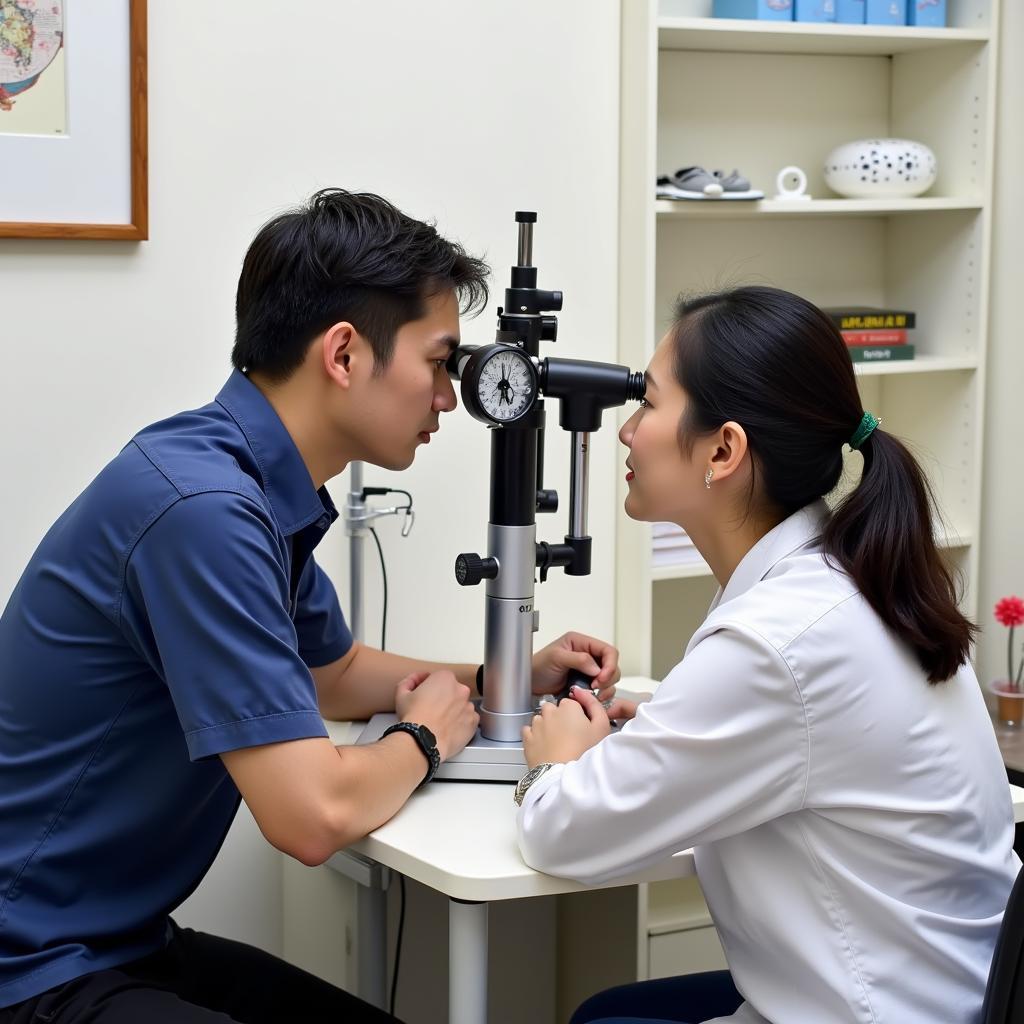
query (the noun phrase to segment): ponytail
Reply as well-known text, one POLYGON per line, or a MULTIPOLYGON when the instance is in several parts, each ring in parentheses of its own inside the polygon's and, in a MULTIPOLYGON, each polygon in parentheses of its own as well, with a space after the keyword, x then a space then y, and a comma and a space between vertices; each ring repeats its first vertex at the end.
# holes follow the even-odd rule
POLYGON ((832 513, 823 535, 823 548, 850 576, 862 594, 891 631, 913 649, 931 684, 948 680, 967 659, 977 628, 959 611, 954 577, 940 556, 933 537, 932 512, 935 503, 929 484, 914 457, 896 437, 876 429, 863 446, 864 466, 860 483, 832 513))
MULTIPOLYGON (((684 450, 693 438, 713 431, 731 419, 743 425, 766 501, 787 516, 833 491, 843 472, 842 448, 859 430, 864 414, 849 353, 836 327, 820 309, 798 296, 773 288, 751 286, 679 301, 672 333, 674 375, 689 399, 679 430, 684 450)), ((933 497, 923 472, 909 451, 893 436, 875 429, 859 448, 865 460, 861 482, 832 514, 822 536, 824 554, 845 571, 888 628, 912 649, 931 683, 947 681, 967 659, 977 628, 958 610, 955 580, 937 550, 932 531, 933 497)))

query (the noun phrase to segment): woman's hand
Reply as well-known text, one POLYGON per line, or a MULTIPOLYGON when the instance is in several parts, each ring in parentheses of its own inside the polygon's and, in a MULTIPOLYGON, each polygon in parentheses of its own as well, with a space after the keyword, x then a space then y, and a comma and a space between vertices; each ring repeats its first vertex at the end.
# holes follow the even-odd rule
POLYGON ((642 694, 639 700, 634 701, 616 697, 608 707, 606 712, 610 720, 621 721, 631 720, 635 717, 638 707, 652 698, 652 694, 642 694))
POLYGON ((532 670, 532 690, 535 695, 555 694, 564 688, 569 669, 576 669, 591 677, 591 684, 598 693, 599 700, 613 699, 615 692, 615 686, 621 675, 618 664, 619 652, 613 645, 589 636, 571 631, 533 655, 532 670))
POLYGON ((611 733, 611 722, 600 701, 589 691, 577 686, 560 704, 544 703, 530 725, 523 728, 522 735, 527 766, 531 768, 541 763, 566 763, 576 759, 611 733))

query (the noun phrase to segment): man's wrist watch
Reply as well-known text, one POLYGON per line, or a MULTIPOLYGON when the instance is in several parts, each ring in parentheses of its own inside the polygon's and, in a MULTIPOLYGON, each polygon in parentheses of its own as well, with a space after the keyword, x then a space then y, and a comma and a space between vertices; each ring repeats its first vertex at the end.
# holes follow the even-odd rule
POLYGON ((514 793, 514 800, 517 805, 521 806, 527 791, 533 783, 555 765, 552 763, 541 763, 531 769, 519 780, 514 793))
POLYGON ((407 732, 416 740, 428 762, 428 771, 417 788, 421 787, 432 780, 440 765, 441 759, 436 742, 436 738, 430 729, 423 725, 409 722, 399 722, 389 727, 382 735, 381 740, 394 732, 407 732))

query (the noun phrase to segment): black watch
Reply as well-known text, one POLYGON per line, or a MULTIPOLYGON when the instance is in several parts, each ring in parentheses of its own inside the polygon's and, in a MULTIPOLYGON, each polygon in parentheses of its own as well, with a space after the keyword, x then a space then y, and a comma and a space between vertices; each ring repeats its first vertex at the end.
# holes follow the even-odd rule
POLYGON ((436 743, 436 738, 430 729, 423 725, 407 722, 400 722, 391 726, 382 734, 381 740, 394 732, 407 732, 415 738, 428 762, 428 770, 419 786, 423 786, 433 778, 442 762, 436 743))

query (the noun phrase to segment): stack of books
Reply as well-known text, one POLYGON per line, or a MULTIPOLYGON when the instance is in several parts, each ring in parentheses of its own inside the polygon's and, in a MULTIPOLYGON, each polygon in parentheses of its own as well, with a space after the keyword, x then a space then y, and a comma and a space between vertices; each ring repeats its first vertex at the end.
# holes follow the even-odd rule
POLYGON ((654 523, 652 529, 652 564, 655 568, 672 566, 701 564, 703 559, 690 538, 682 528, 673 523, 654 523))
POLYGON ((915 358, 915 345, 909 341, 909 332, 915 327, 916 315, 911 311, 884 308, 851 306, 823 308, 840 331, 854 363, 863 363, 911 360, 915 358))

